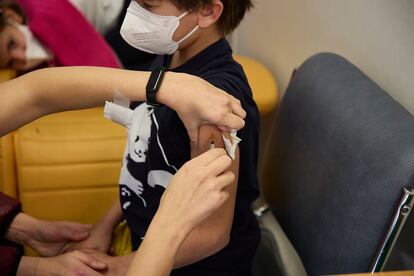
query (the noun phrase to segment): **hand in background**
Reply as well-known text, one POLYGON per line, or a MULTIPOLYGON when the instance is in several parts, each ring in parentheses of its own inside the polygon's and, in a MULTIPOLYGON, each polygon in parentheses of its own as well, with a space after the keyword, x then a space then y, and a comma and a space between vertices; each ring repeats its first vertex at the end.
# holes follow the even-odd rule
POLYGON ((82 241, 88 237, 92 225, 88 225, 64 221, 56 222, 41 220, 32 217, 24 213, 20 213, 15 217, 6 233, 6 239, 29 246, 38 252, 41 256, 50 257, 58 255, 62 252, 73 242, 82 241))
POLYGON ((61 253, 66 251, 66 249, 71 243, 75 242, 79 242, 86 239, 90 235, 91 225, 88 225, 70 222, 61 222, 39 221, 39 226, 34 232, 33 238, 29 240, 28 245, 37 251, 41 256, 50 257, 55 256, 61 253))
POLYGON ((21 276, 32 275, 36 276, 57 275, 72 275, 95 276, 104 275, 100 272, 106 271, 107 265, 100 260, 86 253, 78 251, 76 251, 53 257, 46 258, 36 257, 29 257, 23 256, 20 262, 16 275, 21 276))

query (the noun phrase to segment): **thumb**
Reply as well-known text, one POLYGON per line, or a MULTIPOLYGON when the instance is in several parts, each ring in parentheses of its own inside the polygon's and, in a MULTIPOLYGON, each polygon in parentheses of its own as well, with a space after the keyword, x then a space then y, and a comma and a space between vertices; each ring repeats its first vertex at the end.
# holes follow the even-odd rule
POLYGON ((100 260, 94 256, 90 255, 87 253, 79 251, 77 251, 77 258, 82 262, 90 267, 95 270, 103 270, 107 269, 107 264, 100 260))

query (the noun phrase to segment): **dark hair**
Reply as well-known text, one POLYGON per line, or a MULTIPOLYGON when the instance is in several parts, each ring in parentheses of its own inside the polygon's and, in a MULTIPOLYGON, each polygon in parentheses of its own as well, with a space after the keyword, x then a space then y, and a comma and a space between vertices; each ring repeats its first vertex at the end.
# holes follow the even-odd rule
MULTIPOLYGON (((223 3, 224 9, 222 14, 218 21, 221 28, 224 33, 227 34, 231 33, 235 29, 236 29, 244 17, 247 11, 254 7, 253 6, 252 0, 219 0, 223 3)), ((197 8, 206 5, 212 4, 214 0, 170 0, 179 7, 187 10, 197 8)))
POLYGON ((12 0, 0 0, 0 32, 2 32, 5 27, 7 23, 7 19, 5 13, 5 9, 10 9, 17 13, 18 14, 23 18, 23 22, 24 24, 26 20, 26 16, 24 11, 21 6, 14 1, 12 0))
POLYGON ((4 11, 1 7, 0 10, 0 33, 3 32, 4 29, 6 25, 6 18, 4 14, 4 11))

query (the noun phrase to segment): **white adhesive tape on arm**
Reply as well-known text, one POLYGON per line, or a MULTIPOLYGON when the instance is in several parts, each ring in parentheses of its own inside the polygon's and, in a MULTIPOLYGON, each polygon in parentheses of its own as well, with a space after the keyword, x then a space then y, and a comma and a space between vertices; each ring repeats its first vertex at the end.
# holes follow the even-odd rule
POLYGON ((104 112, 104 117, 116 123, 126 127, 130 125, 132 121, 133 113, 133 112, 130 108, 115 104, 111 102, 107 102, 105 103, 104 112))
POLYGON ((237 147, 241 140, 238 136, 237 138, 237 131, 232 130, 230 134, 231 138, 231 140, 227 138, 226 138, 224 134, 222 134, 223 142, 224 142, 225 150, 226 150, 228 155, 234 160, 235 160, 235 156, 237 147))

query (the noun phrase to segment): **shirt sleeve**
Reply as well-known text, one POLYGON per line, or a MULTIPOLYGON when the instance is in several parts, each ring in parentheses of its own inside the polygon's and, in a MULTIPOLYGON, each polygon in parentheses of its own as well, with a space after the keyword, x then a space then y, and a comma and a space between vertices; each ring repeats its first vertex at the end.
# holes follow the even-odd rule
POLYGON ((4 240, 4 235, 6 231, 10 225, 15 216, 21 211, 21 206, 20 202, 0 192, 0 275, 15 275, 20 259, 22 255, 22 251, 21 247, 13 243, 4 240))
POLYGON ((10 224, 16 215, 20 212, 21 212, 21 205, 19 201, 8 196, 0 192, 0 237, 3 237, 10 224))
POLYGON ((13 243, 3 240, 1 241, 0 242, 0 275, 7 276, 17 275, 16 274, 17 270, 21 259, 23 250, 21 246, 13 243))

